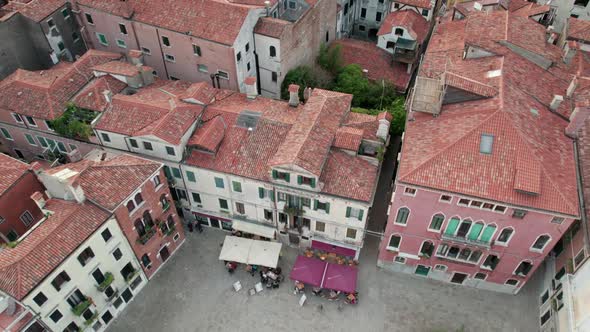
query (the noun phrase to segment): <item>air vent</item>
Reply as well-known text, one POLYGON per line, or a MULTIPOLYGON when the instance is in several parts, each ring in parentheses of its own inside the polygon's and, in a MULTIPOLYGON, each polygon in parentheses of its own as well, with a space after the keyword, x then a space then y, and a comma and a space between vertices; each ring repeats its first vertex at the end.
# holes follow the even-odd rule
POLYGON ((252 128, 252 129, 256 128, 259 119, 261 115, 261 113, 247 110, 243 110, 239 115, 237 119, 236 124, 238 127, 247 128, 252 128))

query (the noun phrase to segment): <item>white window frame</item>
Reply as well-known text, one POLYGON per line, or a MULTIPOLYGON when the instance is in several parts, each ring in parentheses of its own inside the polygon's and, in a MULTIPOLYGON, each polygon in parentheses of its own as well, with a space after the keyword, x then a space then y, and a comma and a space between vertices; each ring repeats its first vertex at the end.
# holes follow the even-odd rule
POLYGON ((102 33, 96 32, 96 36, 99 43, 104 46, 108 46, 109 45, 108 40, 106 37, 106 35, 102 33), (106 41, 106 43, 103 43, 101 40, 100 35, 104 36, 104 37, 106 41))
POLYGON ((551 235, 547 234, 542 234, 536 237, 529 249, 529 251, 541 253, 546 249, 548 244, 552 241, 552 239, 551 235), (537 249, 533 247, 534 245, 541 236, 548 236, 549 238, 549 240, 544 244, 543 248, 539 249, 537 249))
POLYGON ((48 120, 44 120, 45 126, 47 127, 48 131, 54 132, 54 128, 53 130, 49 125, 49 124, 48 120))
POLYGON ((34 138, 31 134, 25 133, 24 132, 25 139, 29 144, 33 146, 37 146, 37 144, 34 138), (33 143, 31 143, 27 137, 30 137, 33 143))
POLYGON ((314 232, 325 233, 326 231, 326 222, 321 221, 317 221, 317 219, 314 223, 314 232), (323 224, 324 225, 324 229, 325 230, 321 231, 317 229, 317 224, 318 222, 323 224))
POLYGON ((230 78, 229 72, 223 71, 225 70, 219 70, 218 68, 217 72, 217 76, 222 79, 229 80, 230 78), (223 76, 219 74, 221 73, 225 73, 227 77, 223 77, 223 76))
POLYGON ((2 133, 2 137, 7 140, 12 141, 14 141, 14 138, 10 132, 4 127, 0 127, 1 130, 0 131, 2 133), (8 136, 5 135, 5 132, 8 133, 8 136), (11 137, 8 137, 9 136, 11 137))
POLYGON ((387 243, 386 250, 390 251, 399 252, 399 247, 400 249, 403 238, 401 234, 397 233, 392 233, 394 234, 391 234, 388 242, 387 243), (398 236, 400 239, 397 248, 393 247, 392 247, 389 245, 393 236, 398 236))
POLYGON ((436 247, 433 241, 427 239, 422 242, 418 252, 418 255, 416 256, 423 257, 427 257, 429 258, 435 255, 435 251, 434 248, 436 248, 436 247), (423 247, 427 242, 431 243, 433 248, 432 254, 429 256, 425 256, 422 252, 423 247))
POLYGON ((409 217, 411 214, 411 210, 410 208, 406 206, 399 207, 396 213, 394 221, 394 225, 402 226, 403 227, 407 227, 407 225, 409 221, 409 217), (398 223, 397 221, 399 213, 399 212, 402 208, 406 208, 408 210, 408 214, 406 218, 405 223, 398 223))
POLYGON ((520 283, 520 281, 516 279, 512 278, 507 278, 504 284, 504 285, 513 287, 517 288, 520 283), (512 285, 508 284, 509 279, 510 280, 515 280, 518 282, 514 285, 512 285))
POLYGON ((167 53, 164 53, 164 55, 165 61, 169 62, 174 63, 176 62, 175 58, 176 57, 172 55, 167 53))
POLYGON ((128 30, 126 24, 122 23, 119 22, 118 25, 119 29, 119 33, 122 35, 127 36, 128 34, 128 30), (121 30, 121 26, 124 26, 127 33, 123 33, 121 30))
POLYGON ((197 70, 202 73, 206 73, 210 72, 208 70, 208 66, 204 64, 197 64, 197 70), (202 69, 201 66, 204 66, 204 70, 200 70, 202 69))
POLYGON ((543 311, 541 315, 539 317, 539 323, 542 328, 544 326, 551 321, 553 316, 551 312, 552 309, 550 308, 546 309, 548 310, 543 311), (541 324, 541 319, 548 311, 549 313, 549 318, 545 322, 541 324))
POLYGON ((395 256, 393 260, 394 263, 405 265, 407 260, 405 257, 397 256, 395 256))
POLYGON ((23 117, 25 118, 27 124, 34 127, 38 127, 38 126, 35 120, 32 116, 27 116, 23 117), (33 123, 31 123, 30 119, 29 121, 29 117, 31 119, 33 123))
POLYGON ((171 45, 170 38, 166 36, 162 35, 161 38, 161 45, 164 47, 169 48, 173 47, 171 45), (164 40, 165 37, 167 39, 169 44, 170 44, 169 46, 165 45, 164 40))
POLYGON ((494 242, 495 245, 504 246, 502 247, 507 247, 514 236, 515 234, 515 230, 512 226, 508 226, 503 228, 502 228, 499 233, 498 236, 494 242), (512 233, 506 242, 502 242, 498 240, 503 231, 507 229, 512 229, 512 233))
POLYGON ((490 275, 487 273, 481 272, 477 272, 473 274, 473 278, 471 279, 475 280, 484 281, 488 279, 486 278, 490 275), (482 274, 485 276, 483 279, 477 278, 474 277, 478 274, 482 274))
POLYGON ((443 228, 444 228, 446 218, 445 214, 441 212, 434 213, 431 217, 427 227, 427 231, 435 233, 441 233, 443 228), (443 216, 443 220, 441 226, 439 230, 437 230, 430 228, 431 225, 433 220, 436 215, 441 215, 443 216))
POLYGON ((448 266, 443 264, 436 264, 433 269, 435 271, 442 272, 446 272, 448 270, 448 266), (442 267, 443 268, 438 268, 438 267, 442 267))
POLYGON ((19 216, 19 220, 27 227, 31 225, 35 222, 34 216, 32 214, 29 210, 26 210, 19 216), (26 215, 27 213, 30 217, 31 221, 30 223, 26 223, 24 219, 23 221, 23 216, 26 215))
POLYGON ((576 253, 576 255, 574 255, 573 260, 574 270, 575 270, 579 267, 576 262, 577 257, 581 254, 585 255, 584 256, 581 263, 580 262, 580 266, 585 262, 586 258, 585 248, 582 248, 581 250, 576 253))
POLYGON ((356 239, 358 236, 358 232, 356 228, 347 227, 346 229, 345 238, 345 239, 352 240, 356 240, 356 239), (348 231, 350 230, 354 230, 355 233, 354 234, 355 236, 353 237, 349 237, 348 235, 348 231))
POLYGON ((403 194, 408 196, 415 197, 417 193, 417 189, 416 188, 408 187, 407 185, 404 189, 404 193, 403 194), (411 190, 412 191, 414 192, 412 194, 411 190), (408 192, 409 190, 410 192, 408 192))
POLYGON ((62 14, 64 18, 64 20, 66 20, 70 18, 71 16, 70 12, 67 7, 65 8, 64 8, 60 11, 62 14), (63 15, 66 13, 67 13, 67 15, 63 15))
POLYGON ((52 30, 56 30, 57 32, 57 26, 54 19, 52 18, 50 18, 46 20, 46 22, 50 31, 52 30), (53 24, 53 26, 50 26, 49 22, 51 21, 53 24))
POLYGON ((534 268, 533 262, 527 259, 520 261, 517 265, 512 272, 512 275, 525 278, 532 272, 533 272, 533 266, 534 268), (526 262, 530 264, 531 266, 531 270, 525 275, 517 274, 516 271, 522 263, 523 263, 526 262))
POLYGON ((453 196, 452 195, 442 194, 439 197, 439 202, 445 203, 447 204, 451 204, 453 199, 453 196), (443 196, 447 196, 451 198, 448 200, 443 200, 443 196))
POLYGON ((120 39, 116 39, 116 43, 118 47, 123 48, 127 48, 126 42, 124 40, 120 39))
POLYGON ((151 49, 145 47, 141 47, 141 50, 144 55, 151 55, 151 49))
POLYGON ((12 112, 11 114, 16 123, 24 124, 24 120, 22 116, 20 114, 12 112), (20 122, 17 118, 17 117, 21 119, 20 122))

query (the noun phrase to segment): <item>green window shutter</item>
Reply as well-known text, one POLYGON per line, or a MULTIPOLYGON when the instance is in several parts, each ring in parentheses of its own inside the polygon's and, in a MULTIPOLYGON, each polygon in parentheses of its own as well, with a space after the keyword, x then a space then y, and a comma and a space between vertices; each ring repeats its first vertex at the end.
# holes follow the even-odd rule
POLYGON ((25 136, 27 140, 30 143, 28 144, 35 145, 36 145, 36 143, 32 136, 28 134, 25 134, 25 136))
POLYGON ((168 178, 172 178, 171 171, 170 173, 170 168, 168 166, 164 166, 164 172, 166 177, 168 178))
POLYGON ((311 181, 311 187, 314 188, 315 188, 315 183, 316 185, 315 180, 315 178, 312 178, 311 181))
POLYGON ((242 192, 241 184, 240 182, 232 181, 232 185, 234 193, 235 192, 242 192))
POLYGON ((297 182, 300 186, 303 182, 303 177, 300 175, 298 175, 297 178, 297 182))
POLYGON ((347 207, 346 210, 346 216, 347 218, 350 217, 351 213, 351 207, 347 207))
POLYGON ((472 225, 471 229, 468 235, 468 239, 473 241, 477 240, 483 228, 483 224, 479 223, 475 223, 477 224, 472 225))
POLYGON ((182 179, 180 171, 178 168, 172 167, 172 172, 174 176, 175 177, 180 179, 181 177, 182 179))
POLYGON ((314 205, 313 209, 316 210, 318 209, 318 200, 314 200, 314 205))
POLYGON ((260 187, 259 188, 259 198, 263 199, 264 197, 265 191, 264 193, 264 188, 260 187))
POLYGON ((223 190, 224 186, 224 182, 223 179, 216 177, 213 179, 215 180, 215 184, 217 188, 222 188, 223 190))
POLYGON ((272 170, 272 177, 273 179, 277 179, 278 175, 278 172, 276 170, 272 170))
POLYGON ((269 190, 270 197, 271 195, 271 199, 274 203, 275 201, 275 192, 276 191, 272 190, 270 192, 269 190))
POLYGON ((187 180, 190 182, 196 182, 195 174, 191 171, 186 171, 187 180))
POLYGON ((286 182, 290 182, 290 173, 284 173, 286 174, 285 177, 286 182))
POLYGON ((491 240, 491 238, 494 233, 496 229, 496 226, 492 225, 487 225, 483 232, 481 237, 481 241, 484 242, 489 243, 491 240))
POLYGON ((364 212, 365 211, 361 209, 359 212, 358 219, 361 220, 362 220, 364 212))
POLYGON ((328 215, 330 212, 330 203, 325 203, 326 208, 325 211, 328 215))
POLYGON ((453 219, 450 219, 446 229, 445 232, 446 235, 451 235, 451 236, 455 234, 455 232, 457 229, 460 221, 456 218, 451 218, 453 219))

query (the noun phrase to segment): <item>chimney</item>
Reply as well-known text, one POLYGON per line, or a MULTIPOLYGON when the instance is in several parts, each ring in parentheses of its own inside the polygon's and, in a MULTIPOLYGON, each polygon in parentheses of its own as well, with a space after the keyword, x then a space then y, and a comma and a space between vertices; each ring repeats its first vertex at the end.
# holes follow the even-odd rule
POLYGON ((31 198, 36 204, 39 208, 41 210, 43 210, 44 206, 45 206, 46 202, 45 198, 41 192, 37 191, 30 196, 31 198))
POLYGON ((140 50, 130 50, 128 54, 128 58, 130 63, 137 66, 142 66, 143 64, 143 59, 144 55, 142 51, 140 50))
POLYGON ((247 77, 244 81, 245 87, 245 91, 248 99, 254 99, 258 96, 257 81, 256 77, 250 76, 251 77, 247 77))
POLYGON ((304 101, 307 102, 307 101, 311 96, 312 92, 312 88, 310 87, 306 87, 304 90, 304 101))
POLYGON ((571 82, 567 89, 566 95, 568 98, 572 96, 576 88, 578 83, 577 78, 578 77, 574 77, 571 82))
POLYGON ((289 94, 289 106, 293 107, 297 107, 299 104, 299 85, 294 84, 290 84, 288 88, 289 94))
POLYGON ((563 96, 559 95, 554 95, 554 97, 550 105, 550 109, 553 111, 555 111, 558 109, 561 104, 563 100, 563 96))
POLYGON ((376 134, 376 136, 380 138, 384 141, 386 141, 389 134, 389 130, 391 122, 393 118, 391 114, 387 112, 382 112, 377 115, 378 127, 376 134))
POLYGON ((36 174, 38 174, 42 171, 43 167, 39 162, 35 161, 30 164, 32 171, 36 174))
POLYGON ((104 90, 103 93, 103 95, 107 103, 112 103, 112 96, 113 98, 112 91, 110 90, 104 90))
POLYGON ((565 44, 563 54, 563 61, 567 64, 569 64, 576 54, 578 47, 577 43, 574 41, 569 41, 565 44))
POLYGON ((475 2, 473 6, 474 10, 478 11, 482 11, 483 7, 481 3, 479 2, 475 2))

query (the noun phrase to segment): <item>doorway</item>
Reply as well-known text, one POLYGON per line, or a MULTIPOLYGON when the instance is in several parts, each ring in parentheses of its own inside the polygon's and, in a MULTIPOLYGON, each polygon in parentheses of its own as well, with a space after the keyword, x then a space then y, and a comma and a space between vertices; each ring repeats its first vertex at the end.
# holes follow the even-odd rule
POLYGON ((162 248, 159 253, 162 260, 164 263, 170 256, 170 254, 167 246, 166 246, 162 248))
POLYGON ((375 41, 377 40, 377 37, 378 29, 374 28, 370 29, 369 29, 368 33, 368 37, 370 40, 375 41))
POLYGON ((455 272, 452 277, 450 282, 453 283, 459 284, 463 284, 463 283, 468 276, 467 274, 455 272))
POLYGON ((128 287, 125 291, 123 291, 121 295, 123 299, 126 303, 129 303, 133 296, 133 295, 129 289, 128 287))
POLYGON ((415 272, 416 275, 425 276, 427 276, 431 268, 432 267, 421 265, 417 265, 415 272))
POLYGON ((299 245, 300 241, 299 235, 300 234, 296 233, 289 232, 289 241, 291 245, 299 245))
POLYGON ((25 159, 25 157, 23 153, 18 149, 14 149, 15 154, 16 154, 19 159, 25 159))
POLYGON ((216 228, 220 228, 220 224, 218 219, 213 218, 209 218, 210 224, 211 227, 216 228))

